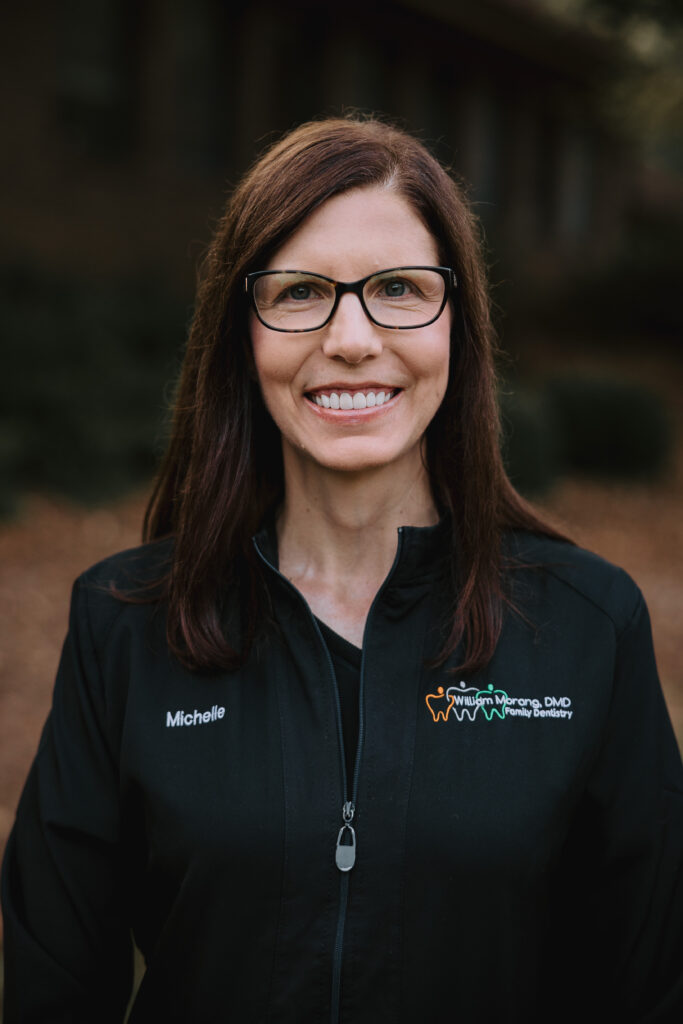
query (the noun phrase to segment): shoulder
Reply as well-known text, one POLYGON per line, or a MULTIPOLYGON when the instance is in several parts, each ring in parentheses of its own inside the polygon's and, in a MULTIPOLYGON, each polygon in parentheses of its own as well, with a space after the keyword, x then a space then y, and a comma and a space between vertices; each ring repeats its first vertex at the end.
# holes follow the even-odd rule
POLYGON ((144 588, 151 588, 168 569, 171 561, 173 546, 172 537, 140 545, 111 555, 94 564, 80 575, 77 582, 87 587, 93 588, 105 586, 113 590, 134 591, 144 588))
POLYGON ((94 635, 106 634, 120 617, 147 618, 151 609, 156 609, 163 600, 161 581, 170 566, 173 544, 172 539, 167 538, 115 553, 96 563, 81 574, 75 581, 72 599, 72 623, 85 624, 94 635))
POLYGON ((503 548, 509 566, 516 575, 520 571, 528 580, 532 579, 544 589, 546 598, 551 596, 568 608, 583 606, 584 611, 610 619, 618 636, 627 627, 644 602, 640 590, 628 573, 598 555, 570 543, 523 531, 511 531, 505 535, 503 548))

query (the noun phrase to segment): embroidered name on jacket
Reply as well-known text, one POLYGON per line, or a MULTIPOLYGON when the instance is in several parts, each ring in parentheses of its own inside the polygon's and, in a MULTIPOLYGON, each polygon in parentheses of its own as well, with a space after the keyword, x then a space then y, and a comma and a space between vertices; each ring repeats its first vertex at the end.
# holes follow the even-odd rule
POLYGON ((213 705, 210 710, 204 711, 200 711, 196 709, 192 712, 187 712, 179 708, 175 713, 167 710, 166 717, 166 727, 172 727, 189 726, 207 723, 219 720, 223 718, 226 710, 224 706, 213 705))
POLYGON ((434 723, 451 720, 473 722, 478 715, 489 722, 498 719, 514 718, 533 719, 548 718, 570 720, 574 714, 570 697, 548 695, 541 697, 510 696, 505 690, 497 689, 491 683, 486 687, 469 686, 463 680, 458 684, 447 687, 439 686, 436 693, 430 693, 424 699, 434 723))

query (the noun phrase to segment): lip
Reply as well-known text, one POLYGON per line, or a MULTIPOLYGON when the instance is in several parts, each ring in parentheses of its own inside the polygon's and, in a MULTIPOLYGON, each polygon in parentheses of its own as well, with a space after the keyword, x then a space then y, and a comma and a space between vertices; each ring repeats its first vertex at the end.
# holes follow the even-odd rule
POLYGON ((341 383, 337 382, 329 383, 306 389, 305 394, 310 395, 320 394, 330 392, 348 392, 367 391, 371 390, 376 391, 382 390, 387 391, 394 391, 399 390, 398 386, 375 380, 368 382, 349 382, 341 383))

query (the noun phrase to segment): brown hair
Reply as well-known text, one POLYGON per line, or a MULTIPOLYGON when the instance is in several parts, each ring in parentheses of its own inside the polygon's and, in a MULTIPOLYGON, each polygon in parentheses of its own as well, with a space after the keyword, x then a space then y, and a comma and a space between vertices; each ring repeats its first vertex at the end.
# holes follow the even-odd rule
POLYGON ((436 502, 452 523, 451 567, 457 595, 443 658, 465 639, 465 660, 460 670, 480 668, 491 658, 500 634, 505 593, 500 534, 504 528, 520 528, 556 536, 518 495, 507 478, 501 459, 492 327, 484 268, 476 223, 460 188, 421 143, 397 128, 376 119, 353 117, 310 122, 291 131, 259 158, 232 194, 202 266, 195 313, 177 392, 171 438, 145 515, 144 540, 174 536, 170 567, 162 582, 168 606, 168 641, 175 654, 191 668, 234 667, 250 648, 263 597, 251 536, 283 492, 280 438, 265 408, 251 368, 244 283, 245 274, 260 269, 311 212, 331 197, 354 187, 388 185, 407 200, 434 236, 442 263, 455 269, 458 284, 451 339, 451 369, 445 398, 427 433, 427 463, 436 502), (226 638, 221 619, 221 596, 227 583, 240 589, 242 616, 240 651, 226 638))

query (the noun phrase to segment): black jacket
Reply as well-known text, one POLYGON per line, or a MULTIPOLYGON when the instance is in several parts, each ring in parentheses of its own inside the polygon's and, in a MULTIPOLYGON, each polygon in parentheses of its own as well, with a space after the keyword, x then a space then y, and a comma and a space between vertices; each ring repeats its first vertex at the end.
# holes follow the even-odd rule
POLYGON ((363 646, 360 740, 354 780, 345 780, 338 699, 331 661, 315 621, 298 592, 276 571, 265 534, 259 540, 276 625, 237 673, 189 674, 168 653, 162 607, 121 602, 106 591, 111 579, 124 586, 149 574, 160 546, 146 547, 106 560, 77 580, 53 705, 18 811, 3 870, 7 1023, 121 1022, 130 989, 130 927, 148 965, 130 1021, 302 1024, 340 1020, 344 1024, 570 1021, 579 1016, 614 1021, 678 1021, 683 1017, 683 771, 656 674, 647 613, 640 593, 627 575, 579 548, 523 535, 509 545, 534 567, 515 571, 515 599, 524 616, 508 613, 494 659, 480 676, 463 678, 428 664, 438 649, 448 593, 442 570, 442 527, 400 530, 397 559, 370 612, 363 646), (344 803, 358 842, 355 867, 344 874, 334 864, 344 803))

